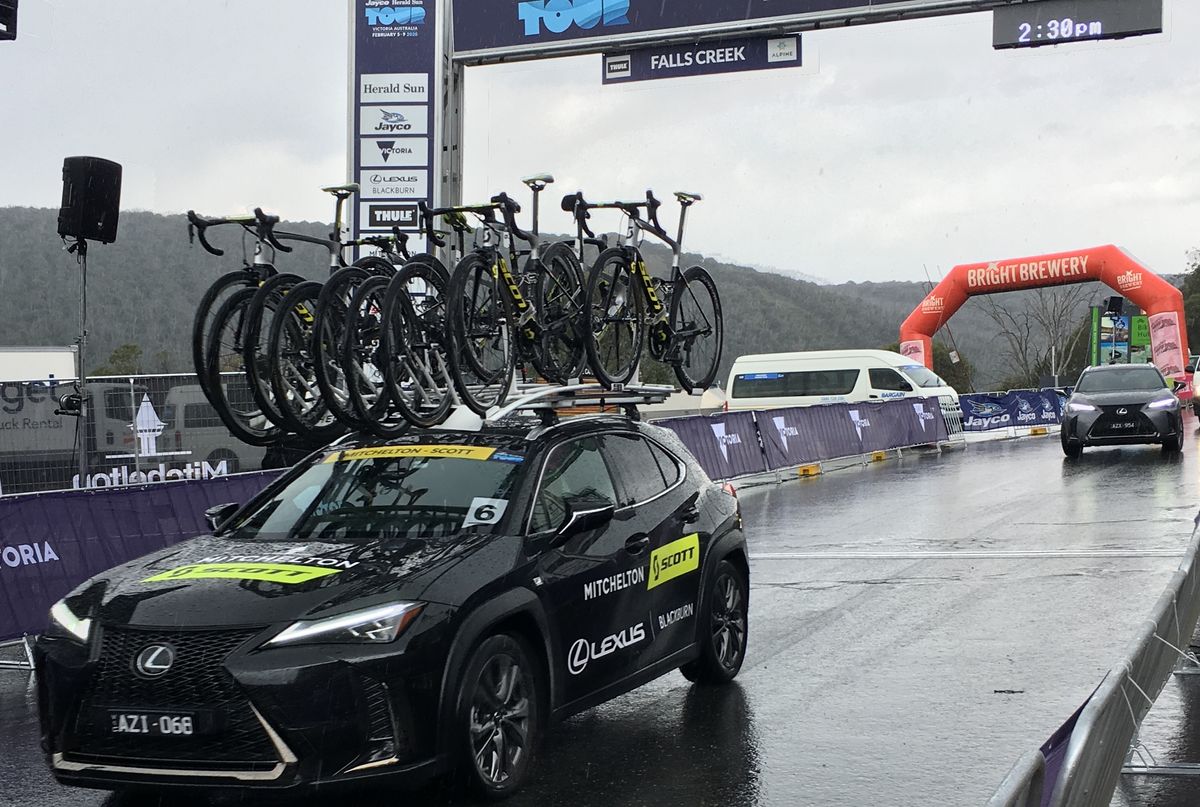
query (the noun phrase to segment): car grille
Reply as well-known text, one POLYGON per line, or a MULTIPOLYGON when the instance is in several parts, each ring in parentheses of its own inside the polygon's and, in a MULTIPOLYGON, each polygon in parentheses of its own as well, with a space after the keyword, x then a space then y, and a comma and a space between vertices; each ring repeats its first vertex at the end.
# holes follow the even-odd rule
POLYGON ((84 691, 73 744, 68 749, 69 757, 82 761, 98 758, 136 759, 142 765, 169 765, 181 762, 200 763, 218 769, 279 762, 278 754, 237 683, 222 665, 227 656, 259 630, 223 631, 151 631, 105 627, 99 663, 84 691), (209 710, 215 713, 217 729, 211 734, 191 737, 160 737, 112 734, 105 722, 92 713, 93 707, 118 709, 209 710), (153 643, 169 643, 177 651, 172 669, 158 678, 145 678, 134 672, 133 660, 142 649, 153 643))
POLYGON ((1158 433, 1150 420, 1140 411, 1140 407, 1128 405, 1122 406, 1105 406, 1090 430, 1090 437, 1103 438, 1153 436, 1158 433), (1119 426, 1133 422, 1134 428, 1124 428, 1119 426), (1121 409, 1127 410, 1124 414, 1118 414, 1121 409))

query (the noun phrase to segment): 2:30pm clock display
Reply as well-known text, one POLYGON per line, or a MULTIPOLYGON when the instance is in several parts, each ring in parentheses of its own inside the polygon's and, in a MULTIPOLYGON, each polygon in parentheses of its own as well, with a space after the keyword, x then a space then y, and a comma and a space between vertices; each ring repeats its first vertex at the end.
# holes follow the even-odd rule
POLYGON ((994 48, 1034 47, 1065 42, 1108 39, 1162 32, 1162 0, 1045 0, 997 8, 994 12, 994 48))

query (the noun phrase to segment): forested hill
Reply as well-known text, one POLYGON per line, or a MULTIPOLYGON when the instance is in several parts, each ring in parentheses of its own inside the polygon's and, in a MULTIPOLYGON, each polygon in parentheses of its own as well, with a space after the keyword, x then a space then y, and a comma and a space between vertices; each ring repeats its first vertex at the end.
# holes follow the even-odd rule
MULTIPOLYGON (((185 217, 123 211, 117 243, 92 246, 88 259, 89 367, 100 367, 118 345, 134 344, 140 347, 144 372, 190 372, 190 330, 194 309, 205 288, 221 273, 239 268, 242 251, 240 230, 213 231, 213 243, 226 249, 225 258, 214 258, 197 245, 189 246, 185 217)), ((735 356, 747 353, 854 347, 880 347, 896 341, 898 326, 925 294, 925 284, 906 282, 820 285, 689 254, 684 265, 700 262, 717 278, 727 327, 721 382, 735 356)), ((56 209, 0 208, 0 345, 65 345, 73 342, 77 332, 79 268, 56 234, 56 209)), ((1005 371, 991 341, 995 329, 981 312, 968 307, 952 322, 958 348, 977 366, 977 387, 999 378, 1005 371)), ((294 253, 281 257, 279 266, 317 280, 326 275, 326 258, 319 250, 298 245, 294 253)), ((664 248, 646 247, 653 274, 666 274, 670 253, 664 248)), ((305 222, 281 224, 281 229, 326 235, 330 225, 305 222)), ((826 267, 784 267, 828 276, 826 267)))

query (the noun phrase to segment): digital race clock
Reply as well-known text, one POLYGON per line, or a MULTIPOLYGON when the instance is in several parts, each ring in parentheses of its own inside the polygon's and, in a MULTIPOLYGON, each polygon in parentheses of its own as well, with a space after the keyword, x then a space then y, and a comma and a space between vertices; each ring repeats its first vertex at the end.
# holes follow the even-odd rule
POLYGON ((994 48, 1032 47, 1075 41, 1109 39, 1163 32, 1163 0, 1041 0, 996 8, 994 12, 994 48))

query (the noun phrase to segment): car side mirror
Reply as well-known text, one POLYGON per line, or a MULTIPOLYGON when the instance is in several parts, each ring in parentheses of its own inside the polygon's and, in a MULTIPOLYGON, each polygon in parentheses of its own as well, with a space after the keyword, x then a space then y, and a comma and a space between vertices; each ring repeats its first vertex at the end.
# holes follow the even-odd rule
POLYGON ((556 531, 551 539, 551 546, 557 547, 563 544, 573 536, 599 528, 611 521, 615 513, 615 507, 612 503, 596 506, 596 502, 579 503, 567 502, 567 514, 561 527, 556 531))
POLYGON ((204 515, 206 521, 212 531, 216 532, 223 523, 241 506, 235 502, 216 505, 205 510, 204 515))

